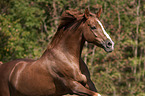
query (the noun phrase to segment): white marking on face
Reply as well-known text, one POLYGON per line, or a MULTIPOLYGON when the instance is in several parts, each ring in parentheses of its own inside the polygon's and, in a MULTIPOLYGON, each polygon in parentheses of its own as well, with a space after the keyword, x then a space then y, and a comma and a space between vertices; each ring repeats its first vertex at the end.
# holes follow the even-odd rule
POLYGON ((102 24, 98 19, 97 21, 101 27, 103 32, 108 39, 112 42, 112 49, 114 45, 114 43, 111 38, 107 33, 104 28, 102 24))
POLYGON ((101 96, 99 93, 98 96, 101 96))

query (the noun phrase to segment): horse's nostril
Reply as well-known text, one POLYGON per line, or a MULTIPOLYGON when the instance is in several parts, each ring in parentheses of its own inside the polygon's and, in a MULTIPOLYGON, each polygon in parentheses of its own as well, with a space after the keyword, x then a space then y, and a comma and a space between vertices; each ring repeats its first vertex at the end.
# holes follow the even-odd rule
POLYGON ((113 47, 112 46, 112 42, 108 41, 106 43, 106 47, 109 48, 113 47))
POLYGON ((112 43, 110 42, 109 41, 107 45, 109 46, 112 46, 112 43))

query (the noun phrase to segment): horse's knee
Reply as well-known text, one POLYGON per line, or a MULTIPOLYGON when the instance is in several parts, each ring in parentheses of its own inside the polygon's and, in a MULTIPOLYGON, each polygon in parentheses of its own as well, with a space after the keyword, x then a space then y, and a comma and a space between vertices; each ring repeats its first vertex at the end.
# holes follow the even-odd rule
POLYGON ((80 83, 84 86, 87 84, 87 79, 85 75, 83 74, 79 74, 76 80, 76 81, 80 83))
POLYGON ((87 83, 87 79, 85 75, 81 74, 81 80, 80 82, 84 87, 87 83))

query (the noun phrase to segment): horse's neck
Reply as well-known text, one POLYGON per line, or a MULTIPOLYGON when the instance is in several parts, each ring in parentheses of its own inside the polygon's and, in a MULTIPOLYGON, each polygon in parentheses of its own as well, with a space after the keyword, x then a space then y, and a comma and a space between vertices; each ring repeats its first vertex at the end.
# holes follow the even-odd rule
MULTIPOLYGON (((57 49, 58 50, 64 53, 65 54, 66 52, 66 56, 68 54, 72 56, 73 57, 74 57, 79 60, 81 56, 82 49, 85 41, 83 38, 82 33, 82 31, 79 27, 75 30, 66 30, 66 31, 62 33, 63 32, 57 32, 54 37, 47 50, 49 50, 49 48, 57 49)), ((60 30, 58 31, 63 31, 63 28, 60 30)))
POLYGON ((81 44, 82 40, 82 38, 81 34, 82 36, 81 32, 76 31, 74 32, 70 32, 67 34, 65 35, 68 35, 63 37, 65 38, 61 38, 60 42, 59 43, 56 47, 60 49, 59 50, 65 51, 73 56, 77 57, 78 59, 80 55, 80 53, 82 48, 81 48, 83 44, 81 44))

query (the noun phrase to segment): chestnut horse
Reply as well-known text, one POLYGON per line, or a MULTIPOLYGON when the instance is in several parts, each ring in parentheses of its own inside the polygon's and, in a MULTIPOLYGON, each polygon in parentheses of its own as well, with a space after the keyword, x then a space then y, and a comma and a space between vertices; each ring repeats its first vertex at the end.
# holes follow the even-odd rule
POLYGON ((24 59, 20 59, 8 62, 9 63, 1 64, 0 67, 0 96, 61 96, 67 94, 74 94, 82 96, 100 96, 102 95, 98 94, 96 89, 92 81, 91 81, 89 72, 87 66, 81 58, 82 49, 85 42, 86 41, 90 43, 92 43, 102 48, 107 52, 111 52, 114 48, 114 44, 110 37, 106 32, 102 24, 99 20, 98 17, 99 19, 101 13, 101 9, 99 10, 97 14, 91 13, 87 8, 83 14, 75 10, 68 10, 66 11, 62 14, 60 24, 56 33, 52 40, 43 54, 38 60, 24 59))

